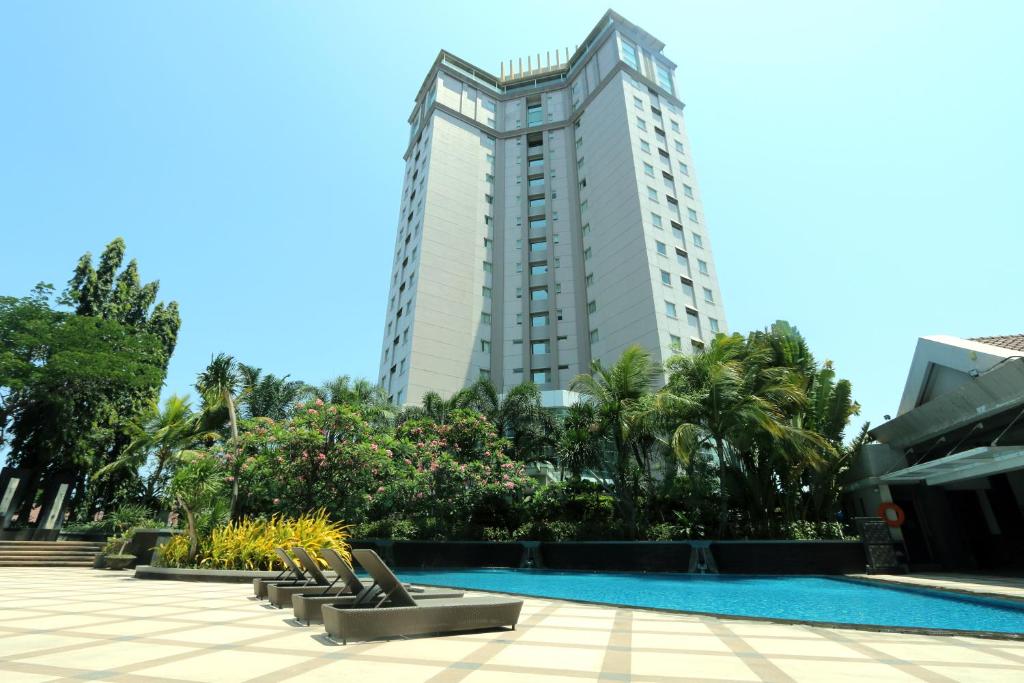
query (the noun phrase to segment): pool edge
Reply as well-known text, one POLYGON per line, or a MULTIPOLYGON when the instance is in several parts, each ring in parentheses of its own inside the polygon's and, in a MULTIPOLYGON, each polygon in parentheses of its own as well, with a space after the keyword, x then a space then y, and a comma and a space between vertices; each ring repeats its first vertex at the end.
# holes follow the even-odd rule
MULTIPOLYGON (((414 582, 418 585, 443 588, 452 588, 481 593, 599 606, 658 613, 710 617, 721 620, 737 620, 790 625, 800 625, 833 629, 847 629, 871 632, 954 637, 957 636, 1019 642, 1024 642, 1024 633, 946 629, 906 626, 892 626, 852 623, 799 620, 776 617, 765 617, 662 608, 576 599, 550 597, 511 592, 482 590, 483 589, 455 585, 414 582)), ((889 587, 896 582, 888 582, 885 587, 889 587)), ((849 580, 860 580, 852 577, 849 580)))

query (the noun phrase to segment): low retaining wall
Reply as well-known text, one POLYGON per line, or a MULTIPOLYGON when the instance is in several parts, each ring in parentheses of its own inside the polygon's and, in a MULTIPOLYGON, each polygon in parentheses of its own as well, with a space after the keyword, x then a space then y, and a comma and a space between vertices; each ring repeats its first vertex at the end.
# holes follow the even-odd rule
POLYGON ((688 572, 692 545, 685 542, 600 542, 542 542, 539 549, 541 566, 548 569, 577 570, 688 572))
MULTIPOLYGON (((353 547, 375 549, 391 566, 409 568, 471 567, 534 567, 561 570, 688 572, 692 548, 691 542, 615 541, 569 542, 464 542, 396 541, 371 539, 352 541, 353 547)), ((710 548, 720 573, 745 574, 835 574, 860 573, 865 570, 866 558, 860 541, 824 541, 711 541, 710 548)))
MULTIPOLYGON (((693 550, 691 542, 627 542, 623 541, 571 542, 457 542, 401 541, 364 539, 352 541, 352 547, 373 549, 391 566, 400 569, 424 568, 533 567, 557 570, 660 572, 687 572, 693 550)), ((845 574, 862 573, 867 565, 862 543, 855 541, 711 541, 710 547, 720 574, 845 574)), ((253 578, 275 576, 276 572, 162 568, 140 565, 136 571, 137 578, 207 581, 249 581, 253 578)))
POLYGON ((711 551, 721 573, 756 574, 838 574, 861 573, 865 571, 867 560, 863 545, 860 541, 821 540, 817 541, 712 541, 711 551))
POLYGON ((402 541, 393 543, 392 558, 395 565, 405 567, 521 567, 524 555, 524 546, 516 542, 452 542, 402 541))

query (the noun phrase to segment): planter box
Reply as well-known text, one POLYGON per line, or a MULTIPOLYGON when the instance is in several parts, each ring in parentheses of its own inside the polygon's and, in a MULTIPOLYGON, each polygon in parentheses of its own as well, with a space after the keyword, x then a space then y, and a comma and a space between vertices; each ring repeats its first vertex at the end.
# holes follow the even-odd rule
POLYGON ((137 559, 132 566, 149 565, 154 560, 156 548, 166 543, 174 536, 183 532, 178 529, 165 528, 159 529, 154 528, 150 529, 138 529, 125 550, 125 553, 135 555, 137 559))
POLYGON ((208 582, 241 583, 252 583, 253 579, 258 578, 270 580, 278 576, 281 572, 268 571, 193 569, 155 567, 147 565, 140 565, 135 568, 135 578, 140 579, 170 580, 208 582))

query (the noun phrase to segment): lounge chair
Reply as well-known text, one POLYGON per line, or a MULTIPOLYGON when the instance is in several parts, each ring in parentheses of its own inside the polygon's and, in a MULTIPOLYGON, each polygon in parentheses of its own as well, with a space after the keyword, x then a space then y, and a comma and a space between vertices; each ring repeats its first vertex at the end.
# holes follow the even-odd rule
POLYGON ((518 599, 495 597, 468 597, 453 599, 431 599, 418 603, 375 552, 357 549, 352 551, 359 564, 367 570, 381 591, 374 598, 355 605, 345 606, 323 605, 322 612, 326 631, 331 638, 346 643, 351 640, 365 640, 436 633, 447 633, 510 626, 514 631, 524 602, 518 599))
POLYGON ((307 582, 292 585, 278 584, 271 585, 268 590, 268 597, 271 604, 279 608, 290 607, 292 603, 292 596, 306 592, 312 592, 318 590, 330 590, 337 580, 331 581, 326 577, 317 563, 303 547, 293 546, 290 550, 298 560, 300 566, 308 578, 307 582))
POLYGON ((254 593, 257 598, 262 599, 266 599, 268 595, 268 589, 269 585, 278 583, 298 585, 300 583, 307 583, 309 579, 305 572, 297 567, 284 548, 275 548, 275 553, 284 565, 284 569, 279 573, 277 577, 270 579, 257 578, 253 580, 254 593))
MULTIPOLYGON (((355 574, 347 562, 332 548, 325 548, 320 551, 320 556, 326 560, 330 568, 337 576, 336 581, 319 593, 313 591, 291 595, 291 602, 295 619, 308 625, 322 622, 322 605, 334 605, 342 608, 352 606, 358 602, 371 600, 382 590, 375 583, 367 587, 355 574)), ((462 597, 464 591, 448 589, 416 587, 405 585, 406 590, 414 594, 417 600, 462 597)), ((297 549, 293 549, 301 561, 302 557, 297 549)))

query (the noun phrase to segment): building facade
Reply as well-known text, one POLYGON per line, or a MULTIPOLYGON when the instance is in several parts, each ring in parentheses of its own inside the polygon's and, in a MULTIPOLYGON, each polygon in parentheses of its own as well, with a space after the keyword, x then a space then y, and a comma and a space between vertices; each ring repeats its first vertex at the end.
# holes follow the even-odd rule
POLYGON ((850 516, 881 516, 882 504, 898 506, 899 514, 889 513, 893 536, 903 544, 907 563, 913 570, 947 570, 1021 573, 1024 569, 1024 335, 964 339, 939 335, 919 339, 896 416, 869 431, 877 442, 864 447, 847 472, 844 507, 850 516))
POLYGON ((496 77, 442 50, 417 95, 410 122, 410 135, 380 366, 380 381, 396 404, 416 404, 427 390, 446 396, 484 376, 501 391, 527 380, 538 384, 549 407, 566 405, 569 383, 595 360, 612 364, 626 347, 639 342, 659 361, 699 349, 727 325, 674 75, 675 65, 662 54, 663 43, 610 10, 573 54, 551 53, 503 65, 496 77))

